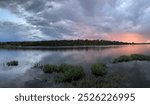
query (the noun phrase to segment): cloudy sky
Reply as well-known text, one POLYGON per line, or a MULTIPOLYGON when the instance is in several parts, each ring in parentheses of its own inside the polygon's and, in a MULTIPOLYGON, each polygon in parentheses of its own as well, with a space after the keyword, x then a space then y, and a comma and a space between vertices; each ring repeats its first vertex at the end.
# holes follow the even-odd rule
POLYGON ((24 41, 31 40, 56 40, 67 39, 94 39, 115 40, 133 42, 150 42, 150 0, 0 0, 0 41, 24 41))

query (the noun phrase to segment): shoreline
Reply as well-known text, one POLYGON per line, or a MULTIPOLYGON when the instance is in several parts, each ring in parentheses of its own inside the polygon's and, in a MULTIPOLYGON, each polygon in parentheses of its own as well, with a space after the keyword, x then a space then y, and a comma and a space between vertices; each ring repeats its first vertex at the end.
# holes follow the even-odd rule
POLYGON ((150 45, 148 42, 147 44, 145 43, 143 44, 129 44, 115 45, 85 45, 71 46, 0 46, 0 49, 29 49, 29 50, 33 49, 34 50, 35 49, 36 50, 40 49, 38 50, 42 49, 45 50, 43 49, 48 50, 50 50, 61 49, 59 50, 63 49, 61 50, 66 49, 85 49, 100 48, 107 48, 111 47, 109 48, 113 47, 112 48, 116 47, 129 46, 145 45, 150 45))

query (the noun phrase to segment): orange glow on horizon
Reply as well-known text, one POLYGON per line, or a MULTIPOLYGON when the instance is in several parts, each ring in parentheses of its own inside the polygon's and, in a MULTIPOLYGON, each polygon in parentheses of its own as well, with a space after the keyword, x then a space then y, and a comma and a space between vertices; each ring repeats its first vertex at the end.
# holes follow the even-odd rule
POLYGON ((125 42, 130 42, 141 43, 145 43, 149 40, 147 38, 142 36, 142 35, 135 33, 122 33, 120 34, 112 34, 111 37, 107 38, 110 40, 113 40, 125 42))
POLYGON ((80 37, 78 36, 79 37, 75 37, 75 39, 86 39, 93 40, 97 39, 104 40, 119 41, 124 42, 128 42, 133 43, 131 42, 140 43, 146 43, 150 42, 150 36, 140 35, 142 34, 131 32, 124 32, 112 33, 108 33, 110 34, 103 32, 105 33, 102 33, 99 31, 93 26, 88 25, 81 22, 81 24, 80 22, 76 28, 76 31, 78 35, 80 35, 80 37))

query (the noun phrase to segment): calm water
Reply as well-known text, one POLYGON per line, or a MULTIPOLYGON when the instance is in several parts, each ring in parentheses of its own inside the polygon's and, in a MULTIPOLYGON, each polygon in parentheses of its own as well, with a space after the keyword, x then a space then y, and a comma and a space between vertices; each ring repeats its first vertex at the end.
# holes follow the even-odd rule
MULTIPOLYGON (((140 54, 150 55, 150 45, 126 45, 122 46, 112 46, 94 47, 79 49, 69 49, 37 50, 14 50, 0 49, 0 87, 39 87, 39 85, 45 87, 57 87, 53 82, 49 82, 49 84, 42 84, 39 80, 45 78, 49 75, 43 73, 41 70, 33 70, 32 67, 37 63, 44 64, 48 63, 53 64, 60 64, 64 63, 71 64, 78 64, 82 65, 85 69, 85 71, 88 75, 90 73, 90 69, 91 65, 92 64, 99 61, 104 62, 108 65, 108 69, 109 73, 115 73, 122 74, 127 78, 124 82, 124 86, 127 87, 150 87, 150 62, 144 61, 136 61, 125 63, 112 64, 112 59, 113 59, 121 55, 140 54), (15 67, 6 67, 5 63, 14 60, 18 60, 19 62, 19 66, 15 67)), ((52 78, 54 76, 52 76, 48 78, 52 78)))

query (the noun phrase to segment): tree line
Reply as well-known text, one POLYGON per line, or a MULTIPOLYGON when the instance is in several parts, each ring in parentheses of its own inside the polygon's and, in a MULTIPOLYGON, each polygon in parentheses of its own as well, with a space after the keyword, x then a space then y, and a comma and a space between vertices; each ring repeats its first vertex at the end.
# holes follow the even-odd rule
POLYGON ((97 45, 118 45, 129 44, 131 43, 123 42, 116 41, 100 40, 50 40, 48 41, 31 41, 15 42, 0 42, 0 46, 82 46, 97 45))

